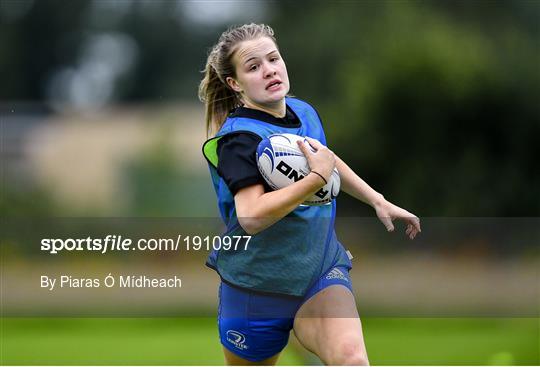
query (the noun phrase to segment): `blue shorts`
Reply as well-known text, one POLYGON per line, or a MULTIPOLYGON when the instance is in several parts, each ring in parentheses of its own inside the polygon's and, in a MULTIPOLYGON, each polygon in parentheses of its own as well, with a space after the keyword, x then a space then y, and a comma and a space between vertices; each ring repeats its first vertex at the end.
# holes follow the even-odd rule
POLYGON ((293 327, 295 314, 302 305, 318 292, 332 285, 340 284, 346 287, 352 292, 350 277, 346 267, 334 267, 320 278, 308 291, 303 298, 288 296, 268 295, 235 287, 222 282, 219 291, 218 325, 221 342, 228 350, 242 358, 250 361, 257 362, 269 358, 282 351, 287 344, 290 331, 293 327))

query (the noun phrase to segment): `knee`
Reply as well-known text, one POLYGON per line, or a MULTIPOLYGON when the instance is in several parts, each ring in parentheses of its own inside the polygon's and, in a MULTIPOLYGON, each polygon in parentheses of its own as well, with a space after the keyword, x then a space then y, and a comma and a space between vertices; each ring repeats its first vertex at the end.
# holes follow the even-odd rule
POLYGON ((331 359, 328 364, 335 365, 339 365, 346 366, 350 365, 361 366, 365 366, 369 365, 369 361, 366 354, 360 346, 362 345, 348 341, 344 341, 344 342, 337 344, 331 359))

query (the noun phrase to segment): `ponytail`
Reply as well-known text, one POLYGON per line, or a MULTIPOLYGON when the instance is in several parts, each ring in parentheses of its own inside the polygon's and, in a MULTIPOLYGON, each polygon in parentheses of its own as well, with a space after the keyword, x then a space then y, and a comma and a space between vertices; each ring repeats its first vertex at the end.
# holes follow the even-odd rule
POLYGON ((209 60, 204 71, 204 77, 199 86, 199 91, 198 95, 200 100, 205 103, 205 117, 207 138, 212 136, 218 132, 230 111, 241 104, 239 97, 226 83, 222 81, 209 60))

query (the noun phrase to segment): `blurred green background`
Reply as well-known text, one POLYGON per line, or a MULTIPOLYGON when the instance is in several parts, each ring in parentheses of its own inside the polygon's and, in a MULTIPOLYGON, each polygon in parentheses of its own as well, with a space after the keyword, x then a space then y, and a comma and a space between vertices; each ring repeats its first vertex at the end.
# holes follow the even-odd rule
MULTIPOLYGON (((0 213, 3 218, 98 217, 215 217, 217 209, 205 161, 199 151, 205 139, 203 107, 195 95, 209 49, 228 25, 262 21, 273 26, 291 79, 291 93, 314 104, 322 117, 331 149, 386 198, 426 219, 422 236, 413 244, 396 240, 347 218, 373 217, 372 210, 342 194, 338 201, 338 235, 355 255, 353 274, 358 305, 400 316, 402 304, 416 305, 424 298, 428 310, 465 305, 478 318, 364 317, 364 331, 372 364, 539 364, 539 269, 540 149, 540 1, 313 1, 53 0, 1 0, 0 5, 0 60, 1 176, 0 213), (484 312, 514 308, 524 317, 479 317, 484 312)), ((144 319, 112 318, 1 318, 0 364, 223 364, 214 319, 193 317, 144 319)), ((39 251, 34 243, 9 243, 2 241, 2 294, 18 283, 23 290, 16 298, 2 299, 3 311, 45 307, 30 290, 34 275, 45 269, 73 267, 96 269, 126 263, 119 257, 99 266, 99 260, 36 256, 39 251)), ((203 268, 204 255, 183 259, 192 269, 194 288, 190 309, 215 310, 216 275, 203 268)), ((285 364, 317 363, 292 342, 281 363, 285 364)), ((150 269, 173 268, 177 265, 163 254, 129 266, 150 269)), ((77 295, 68 301, 84 305, 86 298, 77 295)))
MULTIPOLYGON (((3 182, 2 209, 4 213, 39 210, 53 212, 60 209, 49 203, 50 190, 63 191, 43 182, 54 178, 28 179, 33 173, 18 166, 33 148, 16 145, 37 125, 45 126, 57 121, 99 131, 96 120, 110 124, 120 119, 127 124, 139 122, 147 129, 162 129, 163 142, 129 157, 120 192, 115 193, 127 202, 106 209, 91 200, 77 208, 80 212, 110 211, 133 215, 176 215, 209 212, 214 206, 207 185, 193 185, 204 209, 183 205, 176 186, 185 176, 207 182, 206 172, 191 172, 169 160, 178 152, 166 155, 169 132, 166 125, 188 125, 192 128, 183 135, 198 133, 184 149, 198 150, 203 140, 202 105, 196 101, 197 88, 209 49, 228 25, 246 22, 267 22, 273 26, 291 78, 291 93, 315 104, 324 120, 330 146, 383 194, 422 216, 537 216, 539 211, 539 172, 534 165, 539 155, 540 117, 540 30, 540 4, 536 0, 483 1, 191 1, 79 0, 66 3, 59 0, 4 0, 0 14, 0 67, 4 72, 1 91, 4 146, 2 159, 7 171, 3 182), (149 198, 149 187, 159 187, 162 199, 149 198)), ((369 213, 345 197, 339 201, 342 213, 369 213)), ((127 148, 137 145, 132 135, 122 135, 120 128, 116 139, 127 148)), ((74 201, 68 199, 62 210, 73 211, 74 201)), ((33 143, 42 145, 44 136, 33 143)), ((100 147, 83 145, 84 150, 100 147)), ((70 138, 83 139, 82 133, 70 138)))

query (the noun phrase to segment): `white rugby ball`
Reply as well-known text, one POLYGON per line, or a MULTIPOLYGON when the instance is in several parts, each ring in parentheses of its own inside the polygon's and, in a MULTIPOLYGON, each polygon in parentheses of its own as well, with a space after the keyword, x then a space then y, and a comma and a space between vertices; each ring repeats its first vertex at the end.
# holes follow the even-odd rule
MULTIPOLYGON (((259 143, 257 150, 256 158, 259 170, 264 179, 272 189, 277 190, 285 187, 305 177, 310 173, 310 169, 307 160, 297 144, 298 140, 304 141, 310 146, 307 140, 303 137, 292 134, 273 134, 259 143)), ((328 183, 302 204, 309 205, 322 205, 331 203, 333 199, 337 197, 340 189, 340 177, 338 172, 335 168, 328 183)))

